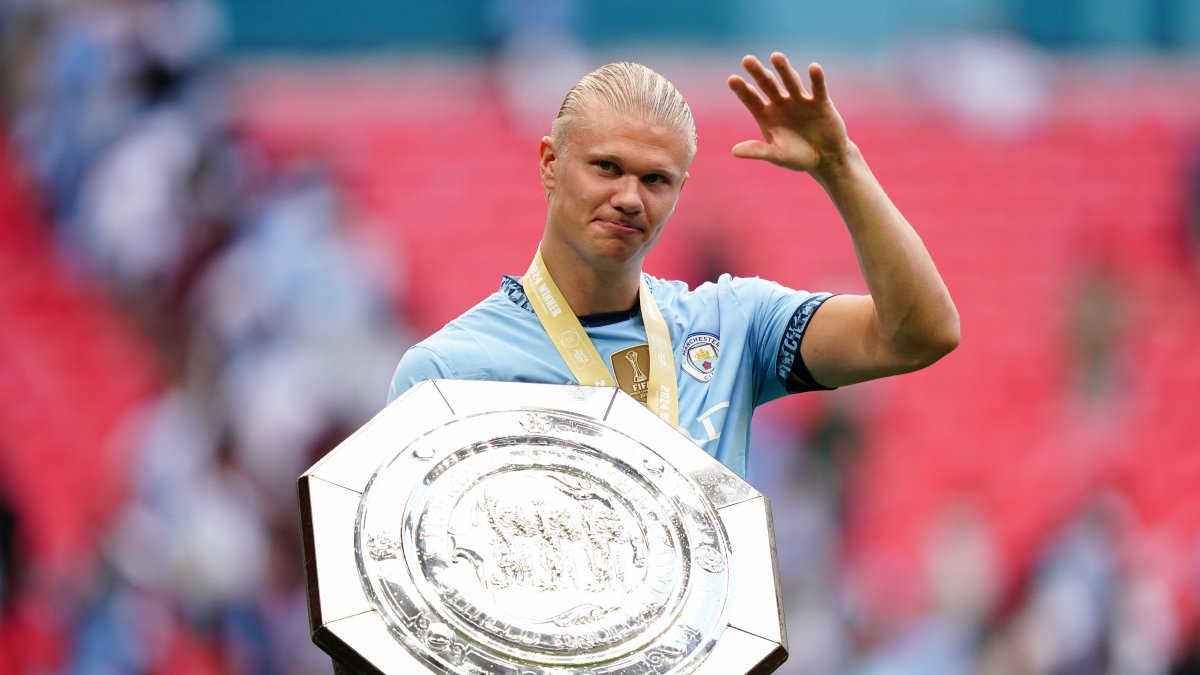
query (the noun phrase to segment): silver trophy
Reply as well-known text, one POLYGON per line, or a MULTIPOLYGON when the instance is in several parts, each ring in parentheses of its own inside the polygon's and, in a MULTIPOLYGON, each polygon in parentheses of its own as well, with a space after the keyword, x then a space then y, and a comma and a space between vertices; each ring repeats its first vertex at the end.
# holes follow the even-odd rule
POLYGON ((773 672, 787 657, 769 506, 765 497, 631 397, 616 388, 511 383, 429 380, 417 385, 308 470, 298 481, 312 640, 348 672, 544 675, 591 675, 693 673, 720 675, 773 672))

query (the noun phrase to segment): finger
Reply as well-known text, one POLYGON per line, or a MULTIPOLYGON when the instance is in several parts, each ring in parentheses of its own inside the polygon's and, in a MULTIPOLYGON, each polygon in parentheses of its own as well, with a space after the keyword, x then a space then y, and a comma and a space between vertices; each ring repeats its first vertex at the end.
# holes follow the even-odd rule
POLYGON ((784 97, 775 75, 771 72, 755 57, 750 54, 743 58, 742 65, 753 78, 761 91, 768 101, 778 101, 784 97))
POLYGON ((813 92, 813 98, 817 101, 828 101, 829 97, 825 74, 822 67, 818 63, 814 62, 809 65, 808 70, 813 92))
POLYGON ((732 154, 736 157, 748 159, 766 160, 770 161, 770 146, 762 141, 752 140, 747 140, 734 145, 732 149, 732 154))
POLYGON ((728 78, 727 83, 730 88, 747 108, 754 114, 762 111, 765 106, 766 102, 756 90, 740 76, 736 75, 732 75, 728 78))
POLYGON ((785 55, 780 52, 774 52, 771 56, 771 62, 779 73, 779 77, 788 93, 792 98, 799 99, 807 98, 807 93, 804 88, 800 75, 792 66, 785 55))

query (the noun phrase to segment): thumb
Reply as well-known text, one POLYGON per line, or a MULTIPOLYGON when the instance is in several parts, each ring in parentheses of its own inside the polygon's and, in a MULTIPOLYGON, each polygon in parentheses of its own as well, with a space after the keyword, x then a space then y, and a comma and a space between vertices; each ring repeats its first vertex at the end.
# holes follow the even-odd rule
POLYGON ((733 146, 732 151, 733 155, 740 158, 763 160, 770 160, 770 147, 767 143, 757 140, 748 140, 737 143, 733 146))

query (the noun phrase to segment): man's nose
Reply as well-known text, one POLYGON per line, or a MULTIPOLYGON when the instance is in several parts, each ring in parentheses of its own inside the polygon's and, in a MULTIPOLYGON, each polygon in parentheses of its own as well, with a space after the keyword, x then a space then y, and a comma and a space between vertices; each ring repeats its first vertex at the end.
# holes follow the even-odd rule
POLYGON ((640 192, 641 186, 639 179, 632 175, 624 175, 618 181, 611 202, 614 208, 627 215, 635 215, 642 211, 643 205, 640 192))

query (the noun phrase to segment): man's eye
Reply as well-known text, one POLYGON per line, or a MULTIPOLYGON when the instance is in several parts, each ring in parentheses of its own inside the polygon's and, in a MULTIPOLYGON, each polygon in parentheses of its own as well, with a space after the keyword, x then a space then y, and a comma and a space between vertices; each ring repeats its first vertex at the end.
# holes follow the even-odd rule
POLYGON ((658 174, 651 174, 646 176, 643 180, 647 183, 652 184, 659 184, 666 183, 667 181, 666 177, 662 175, 658 174))
POLYGON ((609 173, 615 172, 616 167, 612 162, 604 161, 599 161, 595 164, 601 171, 609 173))

